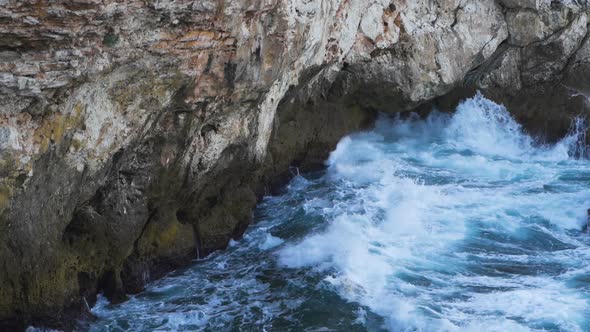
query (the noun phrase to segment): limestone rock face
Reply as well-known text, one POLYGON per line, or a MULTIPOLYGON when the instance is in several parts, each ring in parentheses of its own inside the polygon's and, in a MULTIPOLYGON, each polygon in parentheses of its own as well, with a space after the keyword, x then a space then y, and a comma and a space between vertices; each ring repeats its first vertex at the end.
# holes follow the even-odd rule
POLYGON ((590 78, 589 4, 587 0, 415 0, 53 0, 0 0, 0 245, 0 324, 16 326, 38 321, 60 327, 69 315, 78 315, 100 290, 116 301, 122 294, 140 291, 143 284, 170 269, 225 246, 232 237, 239 237, 249 222, 255 201, 295 165, 306 169, 319 165, 341 136, 369 125, 376 112, 406 112, 433 100, 441 108, 477 87, 493 98, 506 103, 529 129, 553 139, 566 131, 571 115, 587 113, 590 78))

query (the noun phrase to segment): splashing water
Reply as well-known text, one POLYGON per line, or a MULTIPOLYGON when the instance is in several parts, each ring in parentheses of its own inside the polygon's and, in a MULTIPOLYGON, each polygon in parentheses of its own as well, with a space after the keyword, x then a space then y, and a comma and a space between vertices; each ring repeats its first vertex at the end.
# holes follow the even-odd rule
POLYGON ((569 149, 569 154, 570 156, 582 159, 590 159, 590 149, 587 144, 587 127, 586 119, 581 117, 575 117, 572 121, 569 134, 562 140, 569 149))
POLYGON ((538 146, 502 107, 478 95, 462 103, 453 115, 434 113, 425 119, 380 119, 374 130, 344 138, 327 161, 327 171, 295 177, 281 196, 266 198, 255 211, 256 222, 239 243, 152 284, 143 293, 122 304, 110 305, 102 298, 93 310, 99 317, 91 331, 199 330, 214 331, 557 331, 590 331, 590 238, 582 231, 590 201, 590 161, 570 156, 589 156, 585 143, 585 123, 577 119, 568 136, 553 146, 538 146))

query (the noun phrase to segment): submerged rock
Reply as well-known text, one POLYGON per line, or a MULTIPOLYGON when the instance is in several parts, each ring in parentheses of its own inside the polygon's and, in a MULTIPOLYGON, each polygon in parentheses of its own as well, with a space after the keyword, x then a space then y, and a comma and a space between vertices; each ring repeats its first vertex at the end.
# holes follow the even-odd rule
POLYGON ((382 1, 342 0, 196 1, 188 0, 142 1, 78 0, 72 1, 0 0, 0 203, 0 323, 17 327, 36 322, 67 328, 68 317, 79 314, 100 290, 113 300, 123 299, 122 294, 140 291, 144 283, 177 266, 226 246, 230 239, 241 236, 257 198, 289 174, 290 164, 306 169, 319 166, 342 135, 369 126, 376 112, 406 112, 433 100, 441 109, 476 89, 507 105, 528 129, 552 139, 564 134, 572 115, 587 115, 590 86, 589 4, 585 1, 382 1))

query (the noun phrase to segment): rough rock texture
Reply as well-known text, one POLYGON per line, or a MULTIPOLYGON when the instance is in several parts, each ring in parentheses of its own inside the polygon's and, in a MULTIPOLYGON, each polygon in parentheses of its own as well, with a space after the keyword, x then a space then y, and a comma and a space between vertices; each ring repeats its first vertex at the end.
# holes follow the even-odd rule
POLYGON ((371 0, 0 0, 0 325, 17 327, 36 322, 68 328, 67 318, 82 312, 100 290, 113 300, 122 300, 125 293, 140 291, 143 284, 170 269, 223 247, 246 228, 257 197, 289 172, 289 166, 317 167, 341 136, 369 125, 377 111, 398 112, 414 109, 430 101, 445 109, 478 87, 493 98, 506 103, 530 130, 551 140, 565 133, 572 115, 587 115, 590 78, 589 4, 587 0, 371 0))

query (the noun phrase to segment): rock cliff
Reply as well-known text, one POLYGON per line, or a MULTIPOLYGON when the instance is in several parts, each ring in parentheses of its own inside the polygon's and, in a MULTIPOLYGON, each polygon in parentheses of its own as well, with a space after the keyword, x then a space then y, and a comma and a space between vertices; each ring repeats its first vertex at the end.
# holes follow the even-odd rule
POLYGON ((255 201, 288 175, 290 165, 307 169, 319 166, 341 136, 369 125, 377 112, 401 112, 415 109, 452 108, 459 98, 479 89, 490 97, 506 104, 530 131, 549 140, 565 135, 572 115, 588 115, 590 88, 589 2, 585 0, 370 0, 0 0, 0 326, 20 327, 36 322, 69 329, 68 318, 84 312, 100 290, 115 301, 140 290, 144 283, 177 266, 226 246, 231 237, 239 237, 249 222, 255 201))

